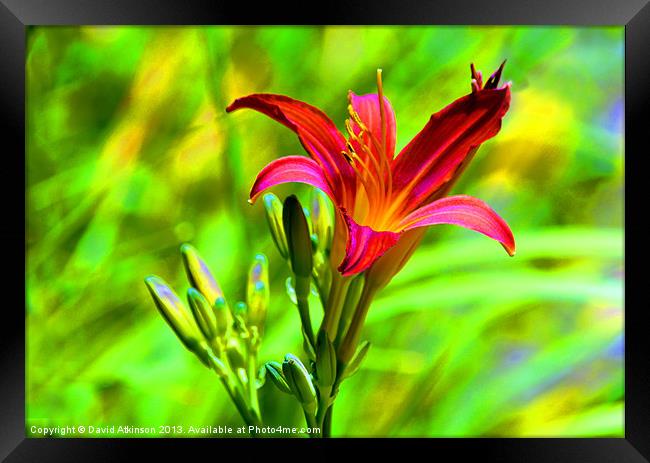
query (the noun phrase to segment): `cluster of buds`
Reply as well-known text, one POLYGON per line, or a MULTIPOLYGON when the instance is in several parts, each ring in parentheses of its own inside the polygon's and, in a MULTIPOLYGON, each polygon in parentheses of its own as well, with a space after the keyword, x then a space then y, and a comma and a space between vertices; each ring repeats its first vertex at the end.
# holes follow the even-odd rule
POLYGON ((183 262, 190 286, 187 292, 187 306, 161 277, 155 276, 146 277, 145 282, 160 313, 186 348, 197 356, 202 363, 217 373, 245 421, 250 425, 260 425, 261 421, 257 391, 262 382, 257 369, 257 357, 269 302, 268 260, 262 253, 255 256, 248 275, 246 302, 241 301, 231 306, 227 303, 222 291, 205 262, 194 247, 185 243, 181 248, 183 262))
MULTIPOLYGON (((304 338, 304 348, 309 360, 304 363, 295 355, 287 354, 283 363, 269 362, 265 363, 266 375, 281 392, 294 395, 303 408, 307 422, 314 426, 321 426, 327 411, 336 396, 340 382, 355 373, 370 344, 364 343, 352 361, 345 365, 337 360, 336 333, 332 336, 326 328, 328 312, 337 310, 333 305, 339 290, 334 286, 333 279, 340 288, 340 278, 331 262, 331 250, 335 224, 333 212, 330 201, 322 191, 313 188, 308 208, 303 207, 295 196, 288 196, 283 203, 274 194, 266 194, 263 199, 269 228, 278 251, 289 265, 292 275, 286 284, 291 301, 297 306, 304 338), (311 293, 319 295, 326 317, 315 335, 308 300, 311 293)), ((356 298, 352 297, 342 315, 343 320, 348 318, 358 297, 356 293, 356 298)), ((357 286, 361 287, 364 279, 358 278, 357 286)), ((344 305, 345 300, 339 300, 337 304, 344 305)))

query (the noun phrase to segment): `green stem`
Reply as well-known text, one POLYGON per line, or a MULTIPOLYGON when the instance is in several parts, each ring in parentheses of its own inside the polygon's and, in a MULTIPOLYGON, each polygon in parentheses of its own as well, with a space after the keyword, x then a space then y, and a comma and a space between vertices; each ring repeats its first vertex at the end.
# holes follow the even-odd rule
POLYGON ((245 402, 242 397, 231 389, 228 379, 221 377, 221 380, 231 400, 235 405, 240 415, 244 421, 248 426, 260 426, 262 423, 257 417, 251 416, 245 402))
POLYGON ((340 276, 337 271, 333 276, 330 291, 327 302, 324 318, 320 329, 323 330, 327 333, 330 340, 334 340, 337 332, 345 299, 351 279, 352 278, 340 276))
POLYGON ((307 278, 295 276, 295 291, 297 304, 302 326, 308 341, 315 348, 315 338, 311 322, 308 299, 310 291, 310 277, 305 277, 307 278))
POLYGON ((256 419, 261 422, 261 414, 258 395, 257 393, 256 380, 257 373, 256 368, 255 354, 250 352, 249 356, 247 377, 248 375, 248 387, 250 407, 256 419))
POLYGON ((340 345, 337 353, 339 361, 344 365, 348 363, 354 354, 357 347, 365 319, 371 302, 377 289, 372 287, 365 285, 355 311, 348 330, 340 345))
POLYGON ((307 298, 297 298, 297 303, 299 311, 302 326, 308 341, 314 349, 316 345, 314 332, 311 323, 309 312, 309 304, 307 298))
POLYGON ((323 426, 321 427, 322 437, 327 438, 331 437, 331 429, 333 409, 333 402, 328 408, 324 418, 323 426))
POLYGON ((325 418, 327 411, 330 407, 332 402, 330 397, 331 391, 331 387, 320 387, 319 391, 320 395, 316 417, 316 421, 318 426, 322 427, 323 422, 325 418))
POLYGON ((342 307, 340 320, 337 328, 336 337, 333 344, 337 347, 341 344, 342 339, 345 334, 350 323, 350 320, 359 301, 361 291, 366 282, 362 274, 353 279, 350 284, 342 307))
MULTIPOLYGON (((314 409, 303 406, 303 410, 306 422, 308 427, 312 428, 317 428, 319 427, 316 419, 314 415, 314 409)), ((318 437, 313 433, 309 433, 310 438, 311 437, 318 437)))

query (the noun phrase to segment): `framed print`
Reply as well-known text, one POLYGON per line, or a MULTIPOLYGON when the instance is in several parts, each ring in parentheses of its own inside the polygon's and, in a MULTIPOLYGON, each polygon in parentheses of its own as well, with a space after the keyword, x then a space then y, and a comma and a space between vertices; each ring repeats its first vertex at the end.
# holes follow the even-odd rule
POLYGON ((6 291, 15 296, 4 310, 1 449, 5 461, 111 461, 127 459, 136 446, 184 457, 195 447, 310 454, 317 447, 341 456, 348 446, 407 447, 439 455, 465 453, 490 461, 648 461, 648 369, 645 324, 643 216, 645 194, 640 177, 648 100, 650 7, 644 1, 500 2, 426 2, 362 3, 328 8, 318 17, 300 16, 300 8, 265 6, 258 10, 232 3, 32 1, 3 0, 0 6, 4 150, 6 163, 4 240, 13 260, 7 261, 6 291), (16 200, 23 179, 24 201, 16 200), (24 238, 24 259, 16 254, 24 238))

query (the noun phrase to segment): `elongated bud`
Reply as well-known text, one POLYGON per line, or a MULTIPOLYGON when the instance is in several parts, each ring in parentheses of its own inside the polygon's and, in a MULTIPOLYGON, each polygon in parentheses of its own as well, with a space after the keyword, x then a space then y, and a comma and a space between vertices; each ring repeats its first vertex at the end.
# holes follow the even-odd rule
POLYGON ((201 341, 201 334, 194 321, 189 311, 176 294, 162 278, 153 275, 145 278, 145 283, 152 297, 157 308, 163 317, 187 349, 196 354, 204 364, 209 365, 207 347, 201 341))
POLYGON ((181 252, 185 269, 189 281, 191 285, 203 294, 210 304, 213 304, 217 297, 222 297, 223 294, 215 279, 210 272, 208 267, 195 248, 188 244, 181 245, 181 252))
POLYGON ((316 355, 316 368, 318 379, 318 384, 325 387, 331 386, 336 380, 337 369, 336 352, 333 343, 328 337, 325 331, 320 331, 317 340, 316 355))
POLYGON ((235 338, 229 340, 226 349, 226 354, 229 362, 233 370, 236 369, 242 368, 242 369, 246 368, 246 362, 244 354, 242 348, 240 344, 235 338))
POLYGON ((345 369, 343 373, 344 378, 348 378, 353 375, 359 370, 360 366, 366 355, 370 346, 370 341, 364 341, 359 347, 356 352, 354 356, 350 362, 345 369))
POLYGON ((217 334, 220 338, 226 336, 228 329, 232 326, 233 322, 232 314, 228 305, 226 301, 223 297, 218 297, 215 301, 213 306, 217 324, 217 334))
POLYGON ((278 362, 272 361, 268 362, 264 365, 267 377, 270 377, 274 385, 281 391, 288 394, 293 394, 287 383, 282 371, 282 365, 278 362))
POLYGON ((311 213, 312 233, 316 235, 319 249, 326 254, 329 253, 333 232, 334 225, 333 220, 333 215, 330 209, 330 205, 329 200, 325 194, 320 189, 314 188, 311 193, 311 213))
POLYGON ((316 403, 316 392, 310 376, 307 370, 300 360, 295 356, 291 354, 287 354, 282 365, 282 370, 287 383, 293 393, 303 406, 310 406, 316 403))
POLYGON ((312 259, 312 244, 308 224, 303 210, 297 198, 293 194, 285 199, 283 210, 283 221, 284 229, 286 234, 292 270, 297 277, 309 278, 311 275, 313 262, 312 259))
POLYGON ((263 196, 263 201, 266 213, 267 222, 274 242, 280 254, 286 259, 288 258, 288 246, 283 224, 282 215, 283 207, 281 202, 273 193, 268 193, 263 196))
POLYGON ((217 320, 212 308, 202 293, 194 288, 189 288, 187 294, 187 298, 193 315, 197 325, 207 341, 211 341, 217 337, 217 320))
POLYGON ((248 323, 251 326, 257 326, 260 331, 263 328, 270 296, 269 293, 268 270, 268 259, 262 254, 257 254, 250 269, 247 287, 248 323))

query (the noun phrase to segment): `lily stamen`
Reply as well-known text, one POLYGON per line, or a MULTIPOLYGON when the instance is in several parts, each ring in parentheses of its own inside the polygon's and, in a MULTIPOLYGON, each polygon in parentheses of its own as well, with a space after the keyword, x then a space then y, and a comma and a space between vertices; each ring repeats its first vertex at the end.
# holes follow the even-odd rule
MULTIPOLYGON (((376 158, 363 139, 363 135, 367 133, 371 137, 371 141, 374 138, 364 124, 360 122, 355 121, 361 130, 357 135, 355 132, 351 122, 348 118, 345 123, 350 139, 356 142, 371 160, 375 171, 375 176, 368 168, 367 170, 371 178, 379 181, 379 191, 378 206, 383 206, 386 199, 386 185, 382 174, 382 170, 376 158)), ((350 142, 347 141, 348 149, 354 151, 350 142)), ((355 114, 357 119, 359 118, 356 112, 352 111, 351 114, 355 114)))

